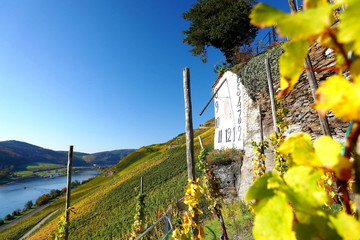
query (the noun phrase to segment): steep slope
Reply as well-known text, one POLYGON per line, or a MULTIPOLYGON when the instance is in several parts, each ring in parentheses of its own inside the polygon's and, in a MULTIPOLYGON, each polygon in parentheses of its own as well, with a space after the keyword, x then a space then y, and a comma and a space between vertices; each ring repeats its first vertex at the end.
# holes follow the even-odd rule
MULTIPOLYGON (((183 196, 184 188, 187 179, 186 166, 185 134, 182 134, 166 143, 156 144, 141 148, 130 154, 109 170, 107 174, 100 176, 76 189, 72 195, 72 204, 76 213, 71 215, 70 239, 128 239, 125 235, 129 233, 135 212, 136 197, 137 193, 135 189, 139 184, 140 177, 144 177, 144 191, 147 195, 145 199, 146 208, 145 213, 150 224, 173 203, 183 196)), ((37 215, 22 222, 5 231, 0 233, 0 239, 16 239, 40 219, 55 210, 60 209, 56 217, 28 239, 51 239, 50 235, 56 227, 59 217, 63 212, 64 199, 61 198, 48 208, 37 215)), ((195 130, 195 155, 200 149, 197 137, 202 136, 205 147, 212 148, 214 127, 195 130)))

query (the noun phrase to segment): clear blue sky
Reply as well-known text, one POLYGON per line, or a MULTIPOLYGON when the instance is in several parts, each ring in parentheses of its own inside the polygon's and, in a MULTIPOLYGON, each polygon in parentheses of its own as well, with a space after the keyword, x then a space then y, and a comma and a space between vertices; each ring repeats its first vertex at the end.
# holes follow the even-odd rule
MULTIPOLYGON (((67 150, 69 145, 74 145, 75 150, 88 153, 125 148, 137 148, 147 145, 164 142, 184 131, 184 106, 182 82, 182 71, 185 66, 190 67, 191 75, 194 127, 214 116, 212 105, 200 118, 199 113, 211 96, 211 87, 216 77, 213 71, 214 64, 225 59, 217 49, 210 49, 207 64, 203 63, 189 52, 190 47, 182 43, 182 30, 188 29, 188 23, 181 18, 181 14, 189 9, 196 1, 192 0, 135 0, 131 1, 109 0, 63 0, 59 1, 39 0, 1 0, 0 12, 0 140, 17 140, 56 150, 67 150)), ((287 11, 287 1, 266 1, 273 5, 280 4, 283 9, 287 11)))

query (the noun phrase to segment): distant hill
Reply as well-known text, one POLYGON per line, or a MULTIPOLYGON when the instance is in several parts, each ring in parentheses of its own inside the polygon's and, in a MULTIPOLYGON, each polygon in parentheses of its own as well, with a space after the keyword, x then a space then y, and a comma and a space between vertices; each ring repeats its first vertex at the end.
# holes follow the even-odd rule
POLYGON ((82 157, 83 160, 87 163, 99 165, 113 165, 119 162, 119 160, 123 158, 134 151, 134 149, 121 149, 123 150, 118 150, 108 151, 90 154, 84 155, 82 157))
MULTIPOLYGON (((66 165, 67 161, 67 151, 55 151, 37 146, 28 143, 12 140, 10 141, 4 141, 0 142, 0 170, 6 169, 17 170, 25 170, 27 166, 38 163, 42 163, 66 165)), ((135 150, 128 149, 123 150, 116 150, 91 154, 76 152, 74 153, 73 166, 91 166, 94 164, 101 165, 113 165, 115 164, 128 154, 135 150)))

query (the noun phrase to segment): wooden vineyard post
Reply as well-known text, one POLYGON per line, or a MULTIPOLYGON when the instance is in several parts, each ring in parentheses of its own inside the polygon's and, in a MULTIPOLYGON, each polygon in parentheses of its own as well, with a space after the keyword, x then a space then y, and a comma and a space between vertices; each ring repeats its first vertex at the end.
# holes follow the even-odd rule
MULTIPOLYGON (((69 149, 68 155, 67 174, 67 189, 66 196, 65 215, 65 221, 67 225, 69 222, 70 204, 71 183, 72 166, 73 154, 73 146, 71 145, 69 149)), ((68 231, 68 227, 66 227, 65 235, 65 239, 68 239, 68 235, 69 233, 68 231)))
POLYGON ((192 114, 191 96, 190 91, 190 71, 188 67, 185 67, 183 71, 183 82, 185 107, 186 135, 186 145, 187 163, 188 179, 195 180, 195 175, 194 154, 193 129, 192 114))
POLYGON ((261 153, 264 154, 264 140, 263 127, 263 123, 262 112, 261 105, 258 105, 259 114, 260 130, 260 140, 262 144, 261 149, 261 153))
POLYGON ((141 177, 140 180, 140 189, 139 193, 142 194, 143 192, 143 177, 141 177))
MULTIPOLYGON (((306 71, 308 78, 311 91, 313 98, 314 102, 316 99, 316 90, 318 86, 314 72, 310 69, 314 69, 313 68, 309 54, 308 53, 305 59, 305 65, 306 71)), ((324 117, 322 117, 318 112, 318 115, 320 122, 322 130, 325 136, 326 135, 331 136, 331 133, 328 121, 326 116, 324 117)))
POLYGON ((274 126, 274 131, 278 133, 279 131, 278 126, 277 128, 276 114, 275 97, 274 93, 273 82, 270 67, 269 60, 267 57, 265 60, 265 64, 267 77, 269 92, 270 97, 272 114, 272 118, 274 126))
MULTIPOLYGON (((195 178, 195 174, 194 151, 193 131, 192 112, 191 95, 190 86, 190 71, 188 67, 185 67, 183 71, 183 86, 184 90, 185 112, 185 117, 186 125, 185 123, 186 133, 186 145, 187 165, 188 179, 192 181, 194 183, 196 179, 195 178)), ((196 225, 200 224, 199 223, 198 215, 196 213, 192 218, 196 225)), ((198 235, 198 229, 194 229, 194 236, 198 235)))
MULTIPOLYGON (((312 70, 313 68, 309 54, 307 54, 305 60, 305 67, 311 91, 313 98, 314 102, 316 99, 316 90, 318 86, 314 72, 312 70)), ((318 115, 323 133, 326 135, 331 136, 331 133, 328 121, 326 117, 327 116, 323 117, 318 113, 318 115)), ((297 8, 295 3, 294 0, 288 0, 288 1, 290 8, 291 13, 295 13, 297 12, 297 8)))
POLYGON ((198 136, 199 143, 201 148, 203 149, 204 147, 202 141, 201 136, 198 136))

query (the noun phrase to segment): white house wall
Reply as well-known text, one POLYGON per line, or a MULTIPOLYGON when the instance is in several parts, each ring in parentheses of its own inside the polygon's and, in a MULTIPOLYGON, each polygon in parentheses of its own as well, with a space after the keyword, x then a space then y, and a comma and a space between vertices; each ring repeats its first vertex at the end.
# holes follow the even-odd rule
POLYGON ((228 148, 243 149, 244 147, 244 134, 245 126, 243 106, 243 96, 244 88, 239 77, 235 74, 227 70, 213 88, 214 94, 221 85, 221 87, 214 99, 215 119, 215 127, 214 148, 219 150, 228 148))

